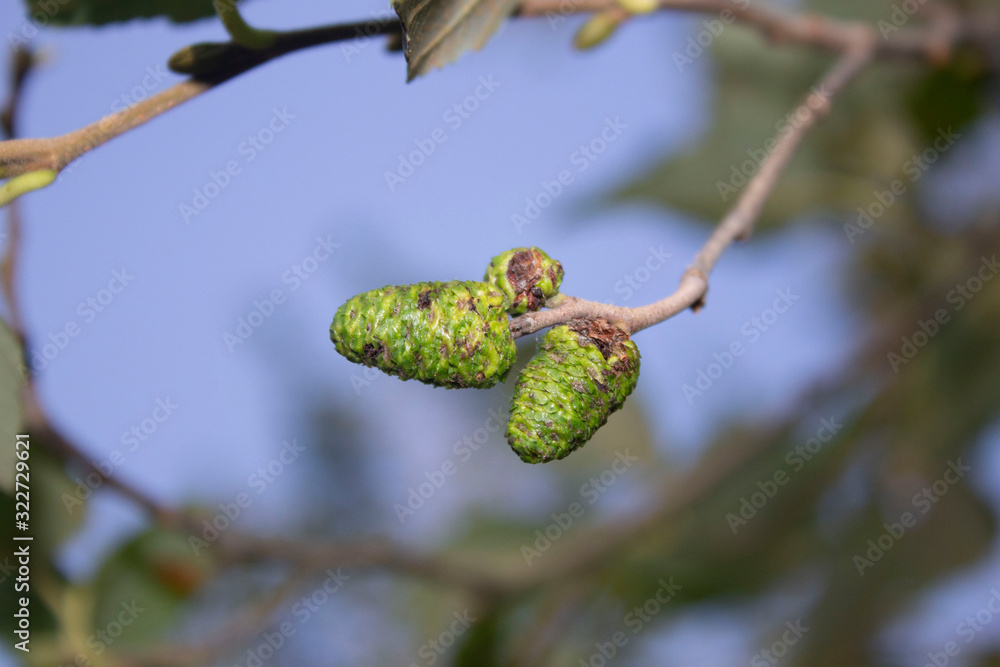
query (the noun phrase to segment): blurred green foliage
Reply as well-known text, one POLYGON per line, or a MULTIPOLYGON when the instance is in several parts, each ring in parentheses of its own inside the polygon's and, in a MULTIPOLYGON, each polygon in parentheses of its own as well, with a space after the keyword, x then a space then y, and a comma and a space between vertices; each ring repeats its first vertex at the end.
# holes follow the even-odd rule
MULTIPOLYGON (((832 116, 806 140, 764 211, 761 224, 776 235, 805 216, 821 212, 829 225, 858 224, 858 211, 896 179, 905 179, 907 191, 856 238, 843 239, 851 248, 843 282, 868 327, 857 335, 861 351, 853 362, 772 423, 735 423, 721 429, 699 465, 687 474, 674 471, 651 436, 637 400, 626 404, 588 446, 549 472, 557 497, 528 517, 482 506, 438 549, 456 561, 474 563, 508 581, 527 582, 508 597, 476 597, 428 583, 401 582, 382 594, 412 632, 414 647, 445 629, 456 609, 467 609, 478 619, 446 656, 456 665, 545 665, 575 667, 616 632, 626 633, 617 660, 635 660, 639 632, 654 634, 687 611, 705 605, 758 608, 789 585, 808 593, 796 610, 809 628, 782 665, 890 665, 880 645, 883 631, 909 609, 928 588, 980 561, 997 541, 997 517, 964 475, 952 484, 947 471, 980 464, 975 446, 1000 416, 1000 346, 1000 279, 965 297, 963 292, 1000 245, 1000 211, 984 211, 978 224, 959 226, 931 219, 920 203, 927 180, 907 174, 907 166, 948 128, 965 135, 996 112, 996 64, 980 53, 961 50, 951 62, 932 71, 895 62, 875 66, 836 104, 832 116), (621 483, 649 493, 648 515, 605 518, 583 491, 593 476, 607 469, 623 442, 640 463, 620 475, 621 483), (680 510, 660 511, 660 493, 715 474, 680 510), (825 420, 839 424, 835 433, 805 459, 800 453, 825 420), (575 501, 585 508, 572 530, 545 531, 575 501), (584 570, 563 569, 590 553, 597 553, 584 570), (930 335, 927 323, 944 314, 930 335), (908 513, 914 524, 897 531, 908 513)), ((156 529, 141 533, 108 557, 92 580, 70 586, 57 574, 57 548, 77 526, 82 511, 69 514, 59 499, 76 485, 57 463, 38 450, 31 461, 38 473, 36 516, 47 517, 37 545, 44 592, 33 603, 45 658, 72 659, 88 635, 114 621, 123 600, 136 598, 146 609, 121 649, 168 637, 185 616, 227 594, 214 578, 224 567, 193 558, 182 536, 156 529)), ((685 212, 710 225, 733 203, 734 193, 722 198, 719 182, 740 189, 733 175, 761 152, 831 59, 800 48, 765 44, 756 33, 733 25, 714 44, 711 57, 716 88, 709 125, 696 141, 613 194, 607 205, 636 200, 685 212)), ((314 449, 302 493, 309 507, 282 528, 311 538, 349 539, 386 529, 393 499, 378 498, 366 473, 365 438, 350 415, 312 405, 302 421, 312 424, 314 449)), ((126 13, 171 12, 175 19, 194 18, 209 3, 80 2, 67 3, 63 22, 119 20, 126 13)), ((878 22, 891 14, 890 1, 807 2, 816 11, 878 22)), ((758 638, 767 647, 783 630, 782 620, 758 638)), ((9 535, 2 533, 0 560, 10 556, 9 535)), ((983 654, 978 665, 1000 664, 995 654, 983 654)), ((255 583, 254 572, 237 569, 234 575, 255 583)))

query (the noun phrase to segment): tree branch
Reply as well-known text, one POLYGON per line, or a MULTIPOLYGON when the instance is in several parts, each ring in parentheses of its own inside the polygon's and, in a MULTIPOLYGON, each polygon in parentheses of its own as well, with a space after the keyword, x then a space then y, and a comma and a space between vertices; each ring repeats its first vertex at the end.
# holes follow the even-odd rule
MULTIPOLYGON (((659 0, 659 9, 714 14, 730 13, 738 21, 761 31, 769 40, 779 43, 796 43, 818 47, 837 52, 845 52, 853 48, 859 26, 874 27, 869 24, 832 18, 812 13, 793 13, 748 1, 724 0, 659 0)), ((972 12, 937 16, 938 22, 928 27, 895 28, 875 45, 877 56, 916 58, 938 61, 948 56, 952 47, 959 43, 970 42, 990 42, 996 39, 1000 28, 1000 13, 993 11, 972 12), (952 23, 954 29, 945 34, 936 29, 942 24, 952 23), (938 31, 938 39, 929 39, 929 32, 938 31)), ((598 12, 617 6, 617 0, 526 0, 520 7, 518 14, 523 16, 566 15, 573 13, 598 12)))
POLYGON ((171 69, 192 74, 191 78, 120 111, 78 130, 53 138, 11 140, 0 142, 0 177, 6 178, 44 169, 60 171, 73 161, 92 149, 137 127, 195 97, 255 67, 286 54, 310 47, 354 38, 358 35, 399 35, 402 28, 396 19, 333 25, 306 30, 277 33, 274 43, 266 49, 251 49, 231 42, 215 44, 197 44, 184 48, 171 58, 171 69))
MULTIPOLYGON (((307 48, 365 36, 399 36, 402 30, 399 20, 387 19, 334 25, 305 30, 275 33, 275 42, 265 49, 251 49, 232 42, 191 45, 171 57, 171 66, 175 71, 192 74, 192 78, 132 106, 73 132, 53 138, 24 139, 0 142, 0 179, 45 169, 59 171, 88 151, 243 73, 283 55, 307 48)), ((841 52, 850 51, 860 24, 806 14, 792 14, 754 5, 741 6, 731 0, 661 0, 661 9, 710 13, 732 12, 735 18, 759 29, 772 40, 806 44, 841 52)), ((876 45, 877 55, 913 57, 939 61, 958 43, 996 38, 1000 30, 1000 12, 983 12, 963 16, 945 36, 939 29, 921 27, 902 29, 876 45)), ((516 16, 533 17, 602 11, 616 5, 616 0, 523 0, 516 16)))
POLYGON ((708 288, 708 277, 721 255, 734 241, 745 239, 752 231, 761 210, 783 171, 806 135, 830 110, 832 101, 865 67, 875 55, 876 37, 870 28, 859 26, 855 28, 853 45, 834 65, 790 117, 796 119, 777 137, 774 149, 769 153, 732 208, 719 224, 683 275, 678 289, 671 295, 657 302, 636 308, 629 308, 593 302, 567 296, 557 300, 551 309, 519 316, 511 320, 510 328, 516 338, 575 318, 604 319, 632 334, 663 321, 689 308, 699 309, 703 304, 708 288))
MULTIPOLYGON (((879 43, 871 27, 750 7, 743 9, 725 0, 662 0, 662 8, 714 12, 730 9, 741 20, 759 28, 774 40, 806 42, 844 54, 792 116, 801 119, 782 134, 758 172, 692 262, 675 293, 658 302, 632 310, 565 296, 553 302, 553 309, 512 319, 512 329, 517 337, 575 317, 604 317, 634 333, 702 303, 708 288, 708 276, 722 254, 734 241, 749 236, 765 201, 807 132, 829 112, 832 99, 878 54, 930 57, 973 33, 957 27, 945 33, 917 29, 879 43)), ((255 537, 229 531, 214 545, 213 554, 225 563, 273 560, 297 565, 298 574, 234 624, 224 635, 226 644, 264 627, 273 612, 309 572, 336 566, 387 569, 459 588, 486 599, 499 599, 566 579, 604 561, 653 526, 679 515, 693 502, 705 497, 771 443, 764 436, 725 461, 705 461, 682 484, 670 485, 672 492, 650 515, 598 528, 591 547, 574 551, 568 560, 553 559, 528 573, 495 571, 454 562, 442 556, 414 554, 401 545, 375 541, 350 544, 309 543, 255 537)), ((156 116, 264 62, 299 49, 369 34, 399 35, 398 21, 386 20, 278 34, 273 45, 254 50, 232 43, 189 47, 174 57, 174 66, 191 68, 192 78, 134 106, 74 132, 51 139, 13 140, 0 143, 0 174, 9 178, 46 169, 58 171, 92 148, 141 125, 156 116)), ((36 435, 64 460, 96 469, 86 456, 49 423, 29 382, 28 416, 36 435)), ((188 529, 195 524, 190 514, 164 506, 116 477, 106 483, 149 511, 165 528, 188 529)), ((163 664, 198 660, 219 654, 223 644, 206 644, 181 654, 168 647, 155 657, 163 664)), ((519 10, 524 17, 563 12, 561 0, 527 0, 519 10)), ((598 11, 611 5, 609 1, 579 0, 572 11, 598 11)), ((13 310, 18 312, 10 267, 2 285, 13 310)), ((553 628, 562 620, 562 608, 556 608, 553 617, 553 628)), ((14 242, 7 264, 14 265, 18 246, 14 242)), ((525 646, 529 653, 537 647, 532 641, 525 646)))

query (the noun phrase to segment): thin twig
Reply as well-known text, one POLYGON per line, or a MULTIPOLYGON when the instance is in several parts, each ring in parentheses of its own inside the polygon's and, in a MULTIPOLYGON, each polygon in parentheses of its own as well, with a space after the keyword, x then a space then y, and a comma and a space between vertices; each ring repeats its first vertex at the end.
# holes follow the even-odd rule
POLYGON ((577 318, 604 319, 632 334, 663 321, 689 308, 697 309, 702 305, 708 289, 708 277, 721 255, 734 241, 746 238, 752 231, 761 210, 775 186, 782 172, 809 131, 829 112, 833 98, 871 62, 875 52, 876 36, 869 28, 858 27, 855 32, 854 46, 841 57, 789 118, 796 119, 777 137, 774 148, 763 161, 759 170, 749 182, 734 206, 722 220, 683 275, 678 289, 668 297, 646 306, 629 308, 588 301, 574 297, 562 297, 552 309, 520 316, 511 320, 510 328, 516 338, 551 326, 577 318))
POLYGON ((188 47, 174 56, 172 63, 182 62, 185 55, 197 54, 209 47, 215 47, 215 58, 222 63, 209 73, 198 74, 161 92, 78 130, 53 138, 9 140, 0 143, 0 177, 10 177, 43 169, 59 171, 87 152, 125 133, 223 83, 266 62, 301 49, 355 38, 359 35, 392 35, 401 33, 401 26, 397 20, 381 20, 320 27, 314 29, 279 33, 274 45, 268 48, 256 50, 229 43, 188 47))
MULTIPOLYGON (((777 9, 757 1, 735 0, 659 0, 659 10, 724 15, 759 30, 771 41, 779 43, 795 43, 823 48, 835 52, 847 52, 855 43, 857 26, 866 24, 855 21, 842 20, 809 12, 794 12, 777 9)), ((939 31, 934 23, 923 26, 894 29, 875 45, 877 55, 887 57, 917 58, 937 61, 942 55, 939 42, 928 39, 928 30, 939 31)), ((1000 26, 1000 14, 994 11, 964 12, 956 28, 944 45, 950 48, 961 42, 982 42, 995 40, 1000 26)), ((528 0, 520 5, 519 14, 526 16, 541 16, 566 15, 585 12, 601 12, 617 5, 617 0, 528 0)))

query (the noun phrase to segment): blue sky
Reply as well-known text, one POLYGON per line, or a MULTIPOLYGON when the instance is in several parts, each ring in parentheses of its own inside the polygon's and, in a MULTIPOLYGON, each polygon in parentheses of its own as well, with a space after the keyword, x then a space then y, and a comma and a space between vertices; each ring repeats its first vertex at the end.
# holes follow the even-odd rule
MULTIPOLYGON (((672 60, 696 18, 659 15, 636 22, 600 49, 580 54, 569 47, 580 19, 513 21, 482 51, 407 85, 403 59, 371 41, 319 48, 285 57, 223 86, 86 155, 51 188, 24 198, 26 237, 22 288, 30 334, 40 344, 75 321, 81 333, 47 363, 40 376, 41 394, 52 415, 97 461, 133 445, 122 437, 134 427, 147 430, 116 473, 168 503, 224 500, 245 489, 249 474, 274 458, 285 440, 307 437, 295 417, 302 394, 357 416, 384 463, 378 471, 385 495, 397 498, 446 458, 453 442, 482 425, 486 408, 505 405, 504 387, 482 397, 379 377, 359 386, 363 371, 335 354, 327 335, 332 313, 349 295, 389 283, 479 277, 492 255, 511 247, 537 244, 564 263, 566 293, 626 305, 644 304, 671 292, 708 229, 668 212, 638 207, 608 210, 593 206, 598 195, 634 176, 668 150, 691 144, 709 121, 711 63, 705 57, 680 73, 672 60), (512 217, 543 201, 546 186, 568 169, 573 180, 519 230, 512 217), (401 181, 385 177, 422 147, 423 160, 401 181), (581 157, 609 125, 618 129, 599 155, 581 157), (83 304, 122 284, 119 271, 128 283, 93 314, 83 304), (233 343, 241 318, 263 321, 244 342, 233 343), (643 280, 629 298, 620 285, 627 276, 643 280), (294 392, 275 380, 276 372, 299 380, 294 392), (177 407, 160 423, 156 407, 168 402, 177 407), (651 257, 667 254, 656 271, 642 272, 651 257)), ((838 226, 806 221, 781 237, 760 237, 727 253, 714 275, 709 307, 637 335, 644 371, 635 397, 661 455, 680 467, 690 466, 712 434, 734 416, 776 412, 790 405, 799 390, 849 358, 854 324, 835 276, 851 249, 838 226), (778 290, 790 290, 800 298, 706 394, 689 403, 682 390, 770 306, 778 290)), ((42 30, 30 41, 48 60, 27 89, 21 132, 46 137, 73 130, 180 79, 162 71, 166 56, 188 43, 225 38, 215 20, 182 27, 152 21, 100 29, 42 30)), ((432 542, 473 507, 503 506, 514 516, 553 499, 556 474, 538 467, 527 470, 494 434, 481 455, 458 471, 466 479, 435 500, 436 508, 393 532, 398 539, 432 542), (518 500, 509 499, 509 479, 520 479, 518 500)), ((700 646, 705 635, 724 636, 698 664, 733 664, 758 650, 746 614, 694 612, 649 641, 648 651, 700 646)), ((97 498, 85 528, 63 554, 70 575, 86 578, 102 555, 139 526, 141 515, 114 496, 97 498)), ((249 22, 278 29, 384 15, 381 2, 283 3, 261 0, 245 7, 249 22)), ((283 513, 295 505, 296 485, 278 480, 255 511, 262 526, 280 526, 283 513)), ((19 2, 0 7, 0 24, 19 31, 24 19, 19 2)))

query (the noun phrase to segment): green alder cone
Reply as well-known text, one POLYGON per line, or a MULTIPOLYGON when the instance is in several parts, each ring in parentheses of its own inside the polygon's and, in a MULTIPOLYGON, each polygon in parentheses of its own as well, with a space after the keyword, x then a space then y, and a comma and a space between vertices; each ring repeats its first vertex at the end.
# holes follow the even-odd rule
POLYGON ((563 458, 583 446, 614 412, 622 407, 626 398, 635 388, 639 375, 640 353, 625 331, 602 320, 573 320, 567 324, 554 327, 543 337, 537 353, 521 372, 515 387, 506 434, 509 444, 522 460, 529 463, 541 463, 563 458))
POLYGON ((353 362, 377 368, 389 374, 447 388, 488 388, 503 380, 515 360, 516 348, 509 328, 507 310, 509 303, 504 294, 486 283, 469 281, 449 281, 385 287, 354 296, 338 309, 330 329, 330 336, 338 352, 353 362))
POLYGON ((557 294, 563 277, 563 268, 560 262, 552 259, 544 252, 537 248, 516 248, 505 252, 493 258, 486 272, 484 280, 504 292, 511 304, 509 312, 516 315, 539 310, 547 300, 557 294))

